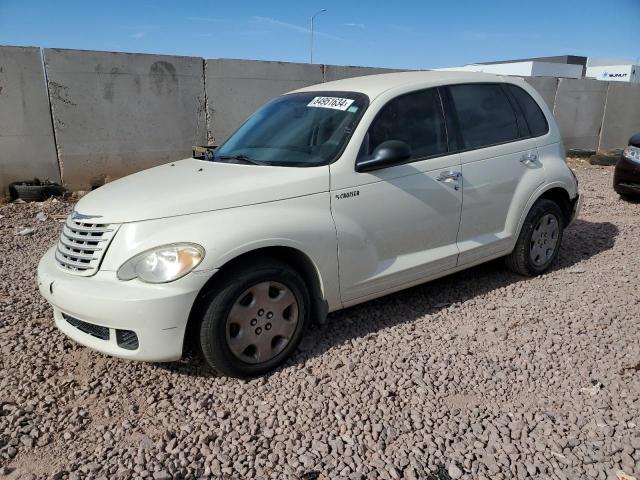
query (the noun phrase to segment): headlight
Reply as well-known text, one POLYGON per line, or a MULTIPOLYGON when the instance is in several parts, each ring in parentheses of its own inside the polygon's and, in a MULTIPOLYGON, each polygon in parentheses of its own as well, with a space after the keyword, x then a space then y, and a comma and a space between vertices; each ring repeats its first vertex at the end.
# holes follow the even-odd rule
POLYGON ((177 243, 157 247, 139 254, 126 261, 117 271, 117 277, 121 280, 130 280, 136 278, 149 283, 165 283, 177 280, 192 271, 204 258, 204 249, 199 245, 191 243, 177 243))
POLYGON ((629 146, 625 148, 623 152, 623 156, 628 159, 637 163, 640 163, 640 148, 633 146, 629 146))

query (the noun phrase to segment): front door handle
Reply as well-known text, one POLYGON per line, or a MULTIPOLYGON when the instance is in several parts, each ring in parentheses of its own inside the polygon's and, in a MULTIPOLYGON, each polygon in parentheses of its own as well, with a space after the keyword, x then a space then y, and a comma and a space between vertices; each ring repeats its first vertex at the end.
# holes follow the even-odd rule
POLYGON ((439 181, 443 182, 449 180, 458 180, 462 177, 462 173, 458 171, 444 171, 439 174, 439 176, 435 178, 439 181))
POLYGON ((533 163, 534 163, 538 160, 538 156, 537 154, 532 152, 527 152, 529 153, 524 154, 521 159, 520 162, 524 164, 533 163))

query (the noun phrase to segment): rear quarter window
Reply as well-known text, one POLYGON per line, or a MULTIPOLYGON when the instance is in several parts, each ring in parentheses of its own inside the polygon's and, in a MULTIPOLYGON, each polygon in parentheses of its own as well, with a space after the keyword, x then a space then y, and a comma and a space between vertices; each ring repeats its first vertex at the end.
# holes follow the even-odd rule
POLYGON ((537 102, 523 89, 515 85, 508 84, 507 87, 515 99, 523 113, 531 134, 534 137, 543 135, 547 133, 549 129, 547 120, 537 102))

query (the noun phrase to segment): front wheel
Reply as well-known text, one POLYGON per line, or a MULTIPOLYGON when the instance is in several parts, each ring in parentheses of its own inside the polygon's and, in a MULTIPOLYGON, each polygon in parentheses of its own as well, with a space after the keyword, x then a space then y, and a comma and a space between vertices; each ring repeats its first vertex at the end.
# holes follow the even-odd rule
POLYGON ((282 262, 265 260, 250 266, 241 267, 227 275, 218 287, 209 294, 209 305, 205 310, 200 322, 200 345, 204 358, 211 367, 226 375, 237 377, 249 377, 264 374, 281 364, 293 351, 299 343, 309 316, 309 294, 304 281, 296 271, 282 262))
POLYGON ((509 269, 521 275, 530 276, 540 275, 549 269, 558 254, 563 235, 564 219, 561 209, 555 202, 545 199, 541 199, 534 204, 526 218, 514 249, 512 253, 506 257, 506 263, 509 269))

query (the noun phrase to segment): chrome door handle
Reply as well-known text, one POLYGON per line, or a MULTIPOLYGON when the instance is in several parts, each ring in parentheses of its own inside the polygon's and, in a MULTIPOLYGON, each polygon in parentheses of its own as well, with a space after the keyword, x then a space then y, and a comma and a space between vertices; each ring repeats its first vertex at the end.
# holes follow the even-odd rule
POLYGON ((532 152, 527 152, 529 153, 524 154, 521 159, 520 162, 524 164, 529 163, 533 163, 537 161, 538 160, 538 156, 537 154, 532 152))
POLYGON ((462 173, 458 171, 442 171, 436 179, 441 182, 449 180, 458 180, 462 177, 462 173))

